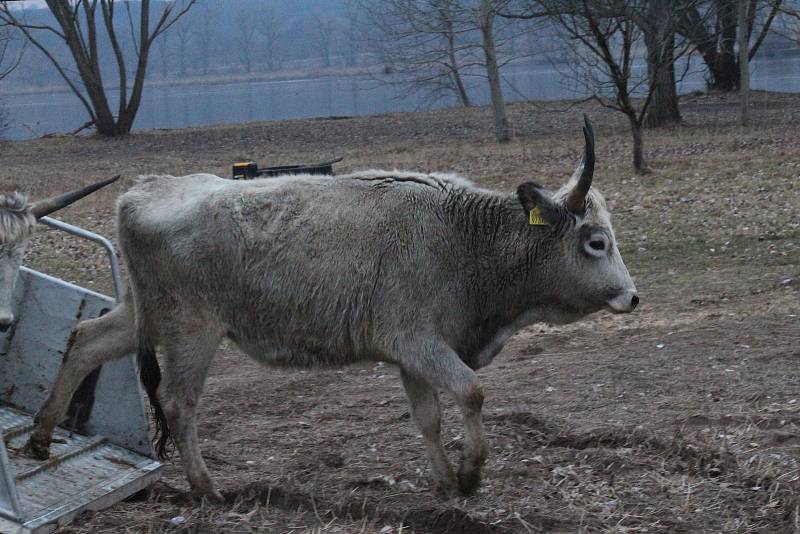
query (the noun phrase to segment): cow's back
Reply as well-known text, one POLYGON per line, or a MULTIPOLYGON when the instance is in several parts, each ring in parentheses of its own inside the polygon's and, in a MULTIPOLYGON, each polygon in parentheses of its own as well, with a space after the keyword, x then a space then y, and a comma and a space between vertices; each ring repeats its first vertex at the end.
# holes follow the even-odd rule
POLYGON ((415 329, 421 324, 434 324, 441 318, 425 315, 434 313, 442 293, 457 293, 457 288, 447 288, 448 280, 433 281, 439 269, 436 251, 443 248, 437 233, 429 230, 443 225, 438 211, 449 184, 421 176, 398 183, 392 179, 361 175, 339 177, 295 177, 237 182, 203 174, 184 177, 145 177, 119 201, 120 243, 140 299, 152 299, 151 307, 172 318, 177 310, 192 309, 199 320, 219 325, 250 354, 295 364, 340 363, 365 357, 380 358, 398 332, 415 329))

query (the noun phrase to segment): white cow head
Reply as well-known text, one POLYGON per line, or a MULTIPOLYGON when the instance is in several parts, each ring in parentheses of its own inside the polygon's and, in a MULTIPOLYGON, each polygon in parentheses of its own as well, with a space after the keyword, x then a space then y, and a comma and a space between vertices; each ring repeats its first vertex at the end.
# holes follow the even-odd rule
POLYGON ((16 192, 0 195, 0 332, 5 330, 15 321, 11 308, 11 302, 16 279, 28 242, 35 229, 37 219, 54 212, 117 180, 120 176, 93 184, 65 194, 33 203, 29 203, 23 194, 16 192))
POLYGON ((595 159, 593 128, 587 118, 584 129, 585 149, 582 160, 569 182, 553 194, 530 181, 519 186, 518 196, 526 212, 535 211, 530 223, 550 228, 556 252, 549 278, 549 298, 556 308, 579 316, 603 309, 616 313, 632 312, 640 302, 637 291, 618 249, 605 199, 592 185, 595 159))

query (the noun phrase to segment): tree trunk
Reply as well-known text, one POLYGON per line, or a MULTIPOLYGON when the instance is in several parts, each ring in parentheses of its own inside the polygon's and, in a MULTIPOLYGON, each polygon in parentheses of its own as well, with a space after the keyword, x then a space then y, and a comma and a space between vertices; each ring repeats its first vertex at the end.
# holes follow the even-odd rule
POLYGON ((647 55, 648 76, 652 95, 645 119, 644 125, 649 128, 654 128, 666 125, 679 123, 681 119, 676 88, 674 60, 674 32, 670 12, 669 3, 662 1, 654 1, 649 3, 647 15, 648 23, 644 33, 647 55))
POLYGON ((116 130, 114 135, 127 135, 131 130, 136 116, 141 103, 150 49, 152 42, 149 30, 149 8, 149 0, 142 0, 140 10, 140 45, 138 57, 130 99, 118 118, 116 125, 116 130))
POLYGON ((740 108, 740 124, 746 127, 749 123, 750 91, 749 56, 749 34, 747 30, 749 24, 749 20, 752 14, 748 13, 748 8, 749 0, 739 0, 738 5, 738 17, 739 36, 738 40, 739 50, 739 70, 740 74, 739 78, 740 108))
POLYGON ((463 83, 462 79, 458 70, 456 68, 452 73, 453 82, 457 90, 457 94, 460 101, 463 107, 471 107, 471 102, 469 96, 463 83))
POLYGON ((633 143, 633 165, 636 173, 642 174, 646 171, 643 153, 643 141, 641 124, 637 121, 635 116, 628 115, 633 143))
POLYGON ((92 104, 94 111, 94 122, 97 132, 106 136, 114 136, 116 129, 115 120, 107 101, 104 88, 93 83, 85 83, 84 84, 87 94, 92 104))
POLYGON ((730 0, 718 0, 715 2, 717 11, 717 34, 719 38, 719 47, 715 63, 711 68, 713 77, 710 88, 725 91, 734 91, 739 85, 739 72, 734 48, 737 32, 737 18, 736 3, 730 0))
POLYGON ((494 15, 492 0, 481 0, 480 11, 481 22, 480 23, 483 43, 482 47, 485 55, 487 73, 490 89, 494 116, 495 134, 496 140, 501 143, 510 141, 510 133, 501 86, 501 82, 497 60, 493 32, 493 25, 494 15))
POLYGON ((456 89, 457 95, 463 107, 470 107, 471 103, 460 73, 460 69, 455 51, 455 36, 452 19, 447 12, 443 16, 446 27, 448 46, 448 60, 450 64, 452 82, 456 89))
POLYGON ((131 130, 140 106, 146 72, 148 54, 149 50, 145 49, 140 56, 135 75, 131 97, 125 109, 118 117, 114 135, 127 135, 131 130))
POLYGON ((733 91, 738 87, 739 79, 739 73, 735 56, 731 54, 726 53, 717 55, 717 62, 710 66, 712 78, 709 83, 709 89, 728 92, 733 91))
POLYGON ((243 51, 243 57, 245 69, 247 73, 251 73, 251 62, 250 51, 249 49, 250 45, 249 42, 247 46, 243 51))

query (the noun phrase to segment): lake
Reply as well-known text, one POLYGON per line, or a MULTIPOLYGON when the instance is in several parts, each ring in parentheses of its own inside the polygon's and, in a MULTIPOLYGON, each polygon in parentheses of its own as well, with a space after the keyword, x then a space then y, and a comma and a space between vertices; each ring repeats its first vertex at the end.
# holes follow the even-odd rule
MULTIPOLYGON (((416 95, 402 95, 402 88, 366 77, 345 77, 341 78, 321 78, 281 81, 259 81, 214 85, 147 86, 134 129, 169 128, 255 121, 331 116, 363 115, 446 107, 456 105, 455 99, 444 99, 431 105, 416 95)), ((3 135, 9 139, 27 139, 48 133, 72 131, 88 120, 85 110, 72 92, 9 95, 1 96, 1 101, 9 117, 9 126, 3 135)), ((549 64, 508 65, 503 71, 505 82, 504 93, 507 101, 570 99, 588 96, 570 80, 567 67, 557 68, 549 64)), ((760 58, 752 63, 752 88, 774 91, 800 92, 800 57, 784 58, 760 58)), ((705 89, 703 74, 699 68, 686 76, 679 86, 681 92, 705 89)), ((486 83, 474 83, 470 92, 475 104, 486 104, 490 101, 486 83)))

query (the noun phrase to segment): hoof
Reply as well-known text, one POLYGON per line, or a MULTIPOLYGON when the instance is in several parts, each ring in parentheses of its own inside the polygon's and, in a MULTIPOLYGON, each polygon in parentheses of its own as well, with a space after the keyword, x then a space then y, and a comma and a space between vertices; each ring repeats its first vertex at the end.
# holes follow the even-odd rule
POLYGON ((38 439, 32 435, 27 442, 19 451, 20 454, 24 455, 37 460, 45 460, 49 459, 50 455, 49 449, 50 441, 38 439))
POLYGON ((199 490, 197 489, 192 491, 192 494, 195 499, 202 501, 206 501, 217 504, 222 504, 226 502, 226 500, 222 494, 217 490, 213 488, 209 488, 207 489, 199 490))
POLYGON ((466 469, 462 466, 458 474, 458 488, 460 493, 464 496, 469 496, 475 493, 480 485, 481 479, 481 472, 479 468, 466 469))
POLYGON ((443 500, 448 500, 451 498, 458 496, 459 492, 456 476, 451 472, 448 477, 436 478, 434 481, 434 492, 436 496, 443 500))

